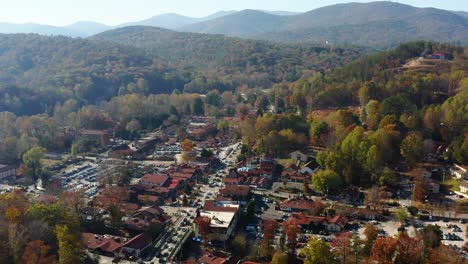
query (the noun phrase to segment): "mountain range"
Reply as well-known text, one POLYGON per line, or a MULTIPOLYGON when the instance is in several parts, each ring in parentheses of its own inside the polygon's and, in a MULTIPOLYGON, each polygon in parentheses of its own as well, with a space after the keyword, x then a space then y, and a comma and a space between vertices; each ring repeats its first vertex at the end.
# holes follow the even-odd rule
POLYGON ((0 33, 35 33, 47 35, 62 35, 74 37, 88 37, 109 30, 131 26, 147 26, 164 28, 178 31, 211 34, 220 34, 233 37, 284 42, 308 42, 338 44, 348 44, 366 46, 377 48, 388 48, 403 42, 418 40, 428 40, 461 44, 468 44, 468 13, 463 11, 450 11, 432 8, 420 8, 388 1, 380 1, 368 3, 350 3, 327 6, 303 13, 280 11, 247 10, 239 11, 221 11, 206 17, 198 18, 188 17, 173 13, 160 15, 144 20, 122 24, 117 26, 110 26, 93 22, 82 21, 63 27, 33 24, 22 24, 0 23, 0 33))
MULTIPOLYGON (((59 26, 45 25, 34 23, 15 24, 15 23, 0 22, 0 33, 6 34, 17 33, 34 33, 44 35, 60 35, 74 37, 86 37, 100 33, 108 30, 130 26, 149 26, 175 30, 189 25, 203 22, 234 14, 241 11, 220 11, 205 17, 197 18, 185 16, 174 13, 168 13, 155 16, 144 20, 124 23, 116 26, 112 26, 90 21, 81 21, 65 26, 59 26)), ((262 10, 257 12, 271 14, 277 16, 290 16, 300 14, 299 12, 279 11, 264 11, 262 10)))
POLYGON ((445 42, 455 42, 468 43, 468 18, 465 12, 455 12, 431 8, 418 8, 407 5, 391 2, 384 1, 380 2, 338 4, 320 8, 304 13, 292 16, 275 16, 252 10, 246 10, 212 20, 189 25, 181 28, 183 31, 213 34, 221 34, 238 37, 291 42, 297 41, 301 42, 308 41, 318 42, 345 43, 357 45, 385 47, 386 46, 393 46, 403 42, 414 40, 433 40, 445 42))

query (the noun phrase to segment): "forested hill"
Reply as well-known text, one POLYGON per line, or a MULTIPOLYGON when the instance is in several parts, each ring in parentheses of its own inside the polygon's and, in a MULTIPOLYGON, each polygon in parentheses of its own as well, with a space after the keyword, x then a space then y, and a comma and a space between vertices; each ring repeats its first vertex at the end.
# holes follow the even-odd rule
POLYGON ((96 35, 92 39, 102 40, 120 43, 145 49, 161 60, 169 62, 175 67, 187 67, 196 72, 216 76, 228 82, 243 83, 266 88, 275 82, 290 81, 300 78, 305 72, 320 71, 337 67, 353 61, 367 53, 369 49, 354 47, 329 47, 307 44, 280 44, 269 42, 226 37, 221 35, 214 35, 191 33, 182 33, 153 27, 133 26, 109 31, 96 35))
POLYGON ((161 62, 154 61, 151 55, 135 47, 128 47, 113 43, 104 43, 88 40, 63 37, 49 37, 31 34, 22 34, 6 35, 0 34, 0 111, 10 111, 20 114, 34 114, 49 110, 54 107, 56 102, 62 102, 70 98, 74 98, 84 103, 94 103, 117 95, 121 87, 134 83, 134 93, 139 89, 154 93, 170 92, 174 89, 183 87, 184 82, 175 71, 161 62), (139 86, 135 85, 140 78, 146 80, 139 86))
POLYGON ((130 27, 107 32, 92 39, 75 39, 67 37, 50 37, 31 34, 0 34, 0 111, 11 111, 17 114, 33 114, 51 111, 56 103, 72 98, 76 99, 83 104, 96 103, 120 94, 135 93, 143 94, 160 93, 171 93, 176 89, 180 91, 204 93, 213 89, 223 90, 233 90, 240 86, 270 88, 274 83, 296 80, 313 72, 343 65, 362 56, 367 50, 359 48, 339 48, 333 49, 309 46, 271 44, 266 42, 190 33, 181 33, 150 27, 130 27))
POLYGON ((386 1, 365 3, 350 3, 333 5, 320 8, 298 15, 285 17, 273 16, 257 11, 247 10, 212 20, 193 24, 180 29, 184 31, 217 34, 223 34, 231 36, 279 41, 296 42, 309 41, 323 43, 327 41, 331 43, 340 44, 346 43, 382 48, 394 47, 403 42, 418 40, 427 40, 468 44, 468 21, 465 12, 454 12, 432 8, 417 8, 412 6, 386 1))

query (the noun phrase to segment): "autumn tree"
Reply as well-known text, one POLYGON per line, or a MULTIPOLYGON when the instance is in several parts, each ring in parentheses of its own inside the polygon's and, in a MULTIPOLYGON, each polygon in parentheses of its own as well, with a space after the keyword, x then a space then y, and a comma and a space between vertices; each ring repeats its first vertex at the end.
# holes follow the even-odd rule
POLYGON ((441 245, 437 247, 429 250, 426 263, 429 264, 451 264, 462 263, 460 253, 449 247, 444 245, 441 245))
POLYGON ((369 256, 371 252, 372 247, 374 243, 378 236, 378 230, 376 226, 375 228, 375 225, 369 223, 367 224, 366 225, 364 231, 365 239, 364 244, 364 248, 363 250, 365 255, 369 256))
POLYGON ((339 175, 335 172, 327 169, 328 170, 323 170, 319 171, 312 176, 312 184, 315 189, 316 190, 323 193, 327 193, 331 190, 335 190, 337 188, 341 185, 341 179, 339 175))
POLYGON ((389 264, 394 263, 393 260, 395 256, 395 253, 397 249, 397 242, 394 238, 390 237, 380 237, 375 240, 372 247, 371 252, 369 259, 372 261, 376 261, 378 263, 385 264, 389 264))
POLYGON ((424 263, 423 250, 423 245, 422 241, 418 238, 409 237, 407 233, 400 233, 397 240, 397 253, 395 258, 394 263, 409 263, 420 264, 424 263))
POLYGON ((70 230, 70 228, 66 225, 56 225, 56 233, 58 244, 58 248, 59 264, 74 264, 80 262, 80 249, 79 240, 76 234, 70 230))
POLYGON ((211 219, 208 217, 199 217, 196 221, 199 234, 200 234, 203 240, 203 244, 206 246, 208 242, 209 235, 211 231, 211 219))
POLYGON ((184 162, 188 162, 192 160, 194 156, 193 150, 195 146, 195 145, 191 140, 187 139, 183 140, 180 145, 182 150, 183 150, 182 159, 184 162))
POLYGON ((407 211, 403 208, 399 208, 395 213, 396 218, 400 223, 404 223, 406 220, 408 216, 407 211))
POLYGON ((410 133, 405 137, 401 143, 400 148, 400 152, 401 154, 405 159, 406 164, 410 167, 413 167, 417 161, 421 158, 423 143, 423 139, 419 134, 415 133, 410 133))
POLYGON ((322 241, 315 237, 314 237, 309 240, 307 246, 302 249, 302 252, 305 256, 304 263, 307 264, 330 264, 335 263, 335 262, 332 255, 330 246, 325 242, 322 241))
POLYGON ((342 263, 347 263, 349 258, 350 258, 352 249, 351 247, 352 237, 352 233, 348 232, 341 232, 332 240, 331 245, 334 250, 334 254, 340 259, 342 263))
POLYGON ((425 226, 422 232, 422 236, 424 247, 425 252, 426 252, 431 248, 435 248, 441 245, 442 231, 441 231, 439 226, 433 225, 429 225, 425 226))
POLYGON ((33 240, 35 241, 28 242, 24 251, 22 258, 22 263, 29 264, 53 264, 57 263, 56 256, 51 254, 50 255, 51 247, 40 240, 33 240))
POLYGON ((236 256, 242 257, 246 255, 247 251, 247 242, 244 236, 240 234, 238 235, 236 235, 233 240, 231 246, 232 246, 233 254, 236 256))
POLYGON ((276 251, 273 255, 270 264, 288 264, 288 255, 281 251, 276 251))
POLYGON ((287 221, 283 223, 283 229, 286 236, 286 237, 290 251, 290 253, 293 253, 294 251, 297 240, 297 236, 299 232, 300 231, 298 227, 295 223, 291 223, 288 221, 287 221))
POLYGON ((39 177, 42 177, 45 173, 43 170, 41 162, 44 156, 47 151, 45 148, 39 147, 34 147, 29 150, 23 155, 23 162, 27 168, 26 173, 35 182, 37 181, 39 177))

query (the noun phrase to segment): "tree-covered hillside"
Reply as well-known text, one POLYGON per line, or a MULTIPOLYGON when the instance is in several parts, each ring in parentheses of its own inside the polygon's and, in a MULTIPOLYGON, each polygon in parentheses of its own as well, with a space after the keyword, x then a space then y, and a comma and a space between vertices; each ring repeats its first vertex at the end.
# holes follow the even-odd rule
POLYGON ((247 40, 216 35, 189 33, 183 33, 157 28, 136 26, 112 30, 96 35, 92 39, 110 41, 142 48, 153 54, 160 60, 170 63, 173 67, 203 75, 206 78, 217 77, 225 83, 246 84, 251 87, 257 86, 267 88, 274 83, 294 80, 305 74, 309 74, 314 71, 321 71, 349 63, 360 57, 369 50, 356 47, 341 47, 333 48, 307 44, 287 45, 261 41, 247 40))
POLYGON ((0 35, 0 63, 2 67, 0 74, 0 111, 11 111, 21 114, 33 114, 49 110, 58 102, 62 102, 70 98, 75 98, 84 103, 93 103, 109 98, 118 94, 120 89, 133 83, 135 93, 139 89, 152 93, 172 92, 174 89, 183 87, 183 81, 173 70, 161 63, 154 61, 152 57, 145 52, 133 47, 128 47, 111 43, 101 43, 94 41, 61 37, 50 37, 18 34, 16 35, 0 35), (138 79, 145 79, 144 83, 138 85, 138 79))

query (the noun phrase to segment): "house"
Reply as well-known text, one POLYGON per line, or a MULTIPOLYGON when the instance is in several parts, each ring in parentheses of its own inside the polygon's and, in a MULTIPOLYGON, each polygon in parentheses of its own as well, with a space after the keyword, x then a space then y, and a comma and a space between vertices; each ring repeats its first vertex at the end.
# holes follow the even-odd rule
POLYGON ((301 173, 297 171, 292 172, 284 171, 281 173, 281 177, 282 181, 297 182, 301 182, 301 183, 310 181, 310 174, 306 173, 301 173))
POLYGON ((206 200, 203 208, 199 212, 199 217, 196 218, 194 222, 195 228, 194 227, 196 236, 206 237, 207 240, 212 241, 219 241, 224 242, 228 240, 234 232, 237 222, 238 213, 239 209, 239 205, 232 203, 225 203, 217 202, 213 200, 206 200), (208 230, 205 230, 204 224, 207 220, 209 223, 208 230))
POLYGON ((342 231, 348 222, 348 219, 344 216, 338 215, 333 217, 329 216, 324 217, 322 216, 313 216, 302 212, 303 213, 293 213, 285 222, 285 224, 290 224, 298 226, 302 228, 309 228, 314 226, 324 228, 331 232, 338 232, 342 231))
POLYGON ((152 247, 152 239, 149 235, 142 233, 125 242, 121 247, 121 252, 126 256, 130 256, 134 258, 139 258, 142 253, 146 250, 152 247))
POLYGON ((202 256, 198 259, 198 263, 209 264, 225 264, 229 263, 229 257, 217 256, 212 253, 205 251, 202 256))
POLYGON ((104 130, 100 130, 80 129, 78 133, 78 137, 84 139, 90 140, 94 142, 96 144, 101 146, 105 146, 109 144, 110 140, 110 133, 104 130))
POLYGON ((127 240, 126 238, 117 236, 105 235, 101 235, 90 233, 81 233, 81 239, 82 243, 88 251, 102 255, 115 257, 119 256, 120 251, 122 246, 127 240))
POLYGON ((223 196, 228 197, 230 197, 236 200, 247 200, 249 195, 250 195, 250 188, 249 186, 235 185, 226 185, 224 189, 219 189, 219 193, 223 196))
POLYGON ((300 151, 295 151, 290 153, 290 158, 295 161, 297 161, 306 162, 308 158, 308 155, 307 155, 300 151))
POLYGON ((106 235, 101 235, 90 233, 81 233, 81 241, 85 248, 92 252, 107 256, 114 257, 118 257, 139 258, 141 253, 152 246, 152 241, 151 237, 145 234, 139 234, 130 239, 118 236, 106 235))
POLYGON ((143 232, 152 224, 160 224, 164 225, 168 221, 170 217, 159 207, 156 205, 150 206, 152 207, 143 208, 139 210, 126 220, 124 224, 125 228, 130 231, 137 232, 143 232))
POLYGON ((144 205, 152 205, 158 203, 160 201, 161 197, 156 195, 138 195, 137 198, 140 203, 144 205))
POLYGON ((0 180, 10 177, 15 176, 16 174, 16 169, 12 166, 0 164, 0 180))
POLYGON ((441 53, 437 53, 431 54, 429 56, 430 59, 445 59, 445 53, 439 52, 441 53))
POLYGON ((169 180, 169 176, 167 175, 161 175, 149 174, 145 174, 140 180, 140 184, 154 186, 161 187, 169 180))
POLYGON ((468 169, 468 165, 460 165, 454 164, 451 168, 451 172, 454 177, 458 179, 468 179, 468 172, 467 174, 468 169))
POLYGON ((280 210, 284 211, 295 212, 301 212, 310 211, 314 209, 314 204, 313 200, 311 200, 303 198, 292 198, 280 203, 280 210))
POLYGON ((327 217, 326 220, 325 224, 328 231, 333 232, 339 232, 343 230, 345 226, 348 222, 348 220, 346 217, 339 215, 332 217, 327 217))
POLYGON ((460 192, 466 194, 468 194, 468 181, 464 180, 463 180, 460 185, 460 192))

